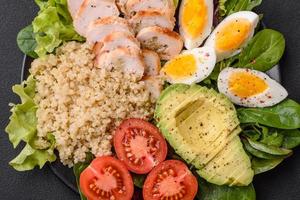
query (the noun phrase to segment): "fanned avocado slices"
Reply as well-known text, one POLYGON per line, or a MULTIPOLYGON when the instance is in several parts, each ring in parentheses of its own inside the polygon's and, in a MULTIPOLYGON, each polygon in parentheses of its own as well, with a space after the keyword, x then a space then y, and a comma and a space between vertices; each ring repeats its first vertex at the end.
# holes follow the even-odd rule
POLYGON ((240 186, 247 185, 252 182, 254 173, 252 169, 250 160, 243 148, 242 144, 238 135, 241 131, 235 109, 232 103, 223 95, 218 93, 214 90, 196 85, 174 84, 165 89, 158 100, 155 112, 155 117, 163 134, 170 144, 175 150, 187 163, 191 164, 196 168, 199 175, 208 181, 215 184, 221 185, 225 184, 230 185, 238 185, 240 186))

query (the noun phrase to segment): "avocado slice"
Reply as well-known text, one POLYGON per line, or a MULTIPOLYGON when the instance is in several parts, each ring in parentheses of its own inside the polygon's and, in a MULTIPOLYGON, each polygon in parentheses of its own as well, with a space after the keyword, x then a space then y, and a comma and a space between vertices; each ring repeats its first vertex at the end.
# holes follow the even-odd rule
POLYGON ((221 185, 225 184, 230 185, 247 185, 252 182, 254 173, 251 167, 251 163, 249 158, 245 151, 238 135, 241 131, 235 109, 232 103, 223 95, 218 93, 214 90, 196 85, 174 84, 163 91, 157 103, 155 111, 155 117, 158 126, 167 140, 174 149, 187 163, 191 164, 196 168, 199 175, 208 181, 215 184, 221 185))

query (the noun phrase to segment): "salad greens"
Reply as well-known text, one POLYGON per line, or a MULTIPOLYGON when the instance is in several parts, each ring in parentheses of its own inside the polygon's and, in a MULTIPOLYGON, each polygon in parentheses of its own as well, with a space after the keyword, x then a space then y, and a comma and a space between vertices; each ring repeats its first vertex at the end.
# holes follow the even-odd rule
POLYGON ((36 49, 37 45, 37 43, 35 39, 35 35, 33 32, 33 27, 32 25, 28 25, 28 26, 24 28, 18 33, 17 38, 17 43, 20 50, 25 54, 31 57, 36 58, 38 57, 34 50, 36 49))
POLYGON ((242 67, 249 68, 261 71, 265 71, 270 70, 273 66, 277 64, 281 58, 284 52, 285 48, 285 41, 284 37, 280 32, 270 29, 264 29, 256 34, 249 42, 247 46, 243 50, 238 57, 239 61, 236 66, 242 67))
POLYGON ((287 155, 291 153, 291 150, 286 149, 277 147, 276 146, 264 144, 260 142, 249 139, 248 138, 248 143, 255 149, 259 151, 273 155, 277 155, 281 156, 283 155, 287 155))
POLYGON ((136 174, 132 174, 133 182, 135 186, 139 188, 143 188, 143 185, 146 178, 146 175, 136 174))
POLYGON ((13 106, 11 109, 12 114, 10 118, 10 121, 5 130, 8 134, 10 141, 13 145, 15 149, 20 143, 22 141, 27 144, 17 157, 12 160, 9 164, 14 168, 19 171, 31 170, 36 166, 43 167, 46 162, 52 162, 56 160, 56 157, 53 151, 54 151, 55 140, 52 134, 48 133, 47 140, 49 144, 47 148, 40 147, 36 145, 37 137, 37 122, 36 113, 37 107, 33 99, 35 95, 35 81, 33 76, 29 76, 27 80, 21 84, 13 86, 12 91, 21 97, 21 103, 13 106))
POLYGON ((249 11, 260 5, 262 2, 262 0, 219 0, 219 15, 223 17, 239 11, 249 11))
POLYGON ((295 148, 296 147, 300 145, 300 131, 297 129, 293 129, 295 130, 279 130, 280 134, 282 134, 284 138, 283 137, 282 147, 289 149, 295 148))
POLYGON ((59 46, 62 42, 67 41, 73 40, 78 41, 84 41, 84 38, 78 35, 75 31, 72 24, 72 19, 68 11, 67 4, 67 0, 35 0, 36 4, 40 7, 40 11, 33 21, 31 25, 28 26, 19 33, 17 39, 19 47, 25 54, 35 58, 36 58, 38 54, 39 58, 47 53, 53 52, 55 48, 59 46))
POLYGON ((256 199, 256 195, 255 190, 252 183, 248 186, 242 187, 234 186, 235 187, 224 186, 226 185, 220 186, 209 183, 203 179, 198 176, 198 185, 199 185, 198 189, 198 193, 196 197, 197 200, 254 200, 256 199))
POLYGON ((84 169, 86 169, 94 158, 93 154, 89 153, 87 153, 86 156, 86 160, 83 162, 76 163, 73 167, 73 172, 75 176, 78 190, 81 198, 81 200, 87 200, 87 199, 83 194, 81 191, 80 186, 79 180, 80 176, 80 175, 84 169))
POLYGON ((237 109, 238 115, 239 118, 241 123, 257 123, 271 127, 282 129, 296 129, 300 128, 300 105, 296 102, 290 99, 287 99, 282 102, 276 105, 271 107, 261 108, 241 108, 237 109))
POLYGON ((255 175, 268 171, 275 168, 278 165, 284 160, 284 158, 280 158, 268 160, 266 159, 252 158, 252 167, 254 171, 255 175))

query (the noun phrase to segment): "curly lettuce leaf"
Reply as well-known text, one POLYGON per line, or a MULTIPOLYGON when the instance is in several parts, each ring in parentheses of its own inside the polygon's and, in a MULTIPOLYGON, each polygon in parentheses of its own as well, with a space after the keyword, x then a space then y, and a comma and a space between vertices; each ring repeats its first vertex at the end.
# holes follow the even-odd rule
POLYGON ((37 119, 36 115, 37 105, 35 104, 33 99, 35 95, 35 80, 33 76, 29 76, 27 80, 21 84, 13 86, 13 92, 17 94, 21 98, 21 103, 13 106, 11 110, 12 113, 10 117, 10 121, 5 130, 8 134, 10 142, 12 143, 14 148, 15 148, 20 144, 21 140, 27 144, 17 157, 12 160, 9 164, 14 168, 19 171, 31 170, 36 166, 42 168, 47 161, 52 162, 56 159, 56 157, 53 151, 54 151, 55 140, 53 135, 48 134, 47 139, 49 145, 46 149, 42 149, 38 148, 35 144, 38 139, 37 136, 37 119))
POLYGON ((66 0, 50 0, 46 1, 40 0, 34 0, 40 8, 38 15, 32 22, 33 28, 34 33, 37 44, 35 51, 40 57, 46 54, 46 53, 50 53, 54 51, 56 47, 57 47, 63 42, 73 40, 80 41, 84 41, 84 38, 77 34, 72 24, 72 19, 68 11, 67 2, 66 0))
POLYGON ((8 134, 9 138, 15 149, 21 141, 28 142, 33 139, 36 134, 36 129, 37 121, 35 113, 37 108, 33 100, 35 88, 35 80, 31 75, 26 81, 19 85, 16 85, 12 87, 13 92, 19 96, 21 100, 21 104, 14 105, 11 110, 12 114, 10 117, 10 121, 5 130, 8 134))
POLYGON ((50 142, 50 146, 48 149, 44 149, 40 150, 41 149, 36 149, 34 146, 29 143, 27 143, 25 147, 23 149, 18 156, 8 163, 12 166, 12 167, 18 171, 23 171, 30 170, 37 166, 41 169, 45 164, 47 162, 52 162, 56 160, 56 156, 54 153, 55 140, 53 135, 52 134, 48 134, 48 141, 50 142))

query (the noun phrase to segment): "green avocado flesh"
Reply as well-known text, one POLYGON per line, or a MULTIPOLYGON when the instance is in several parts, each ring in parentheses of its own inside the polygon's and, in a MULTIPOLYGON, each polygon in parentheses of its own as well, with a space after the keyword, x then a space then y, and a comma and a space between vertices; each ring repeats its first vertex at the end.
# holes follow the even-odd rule
POLYGON ((231 186, 234 185, 242 186, 247 185, 252 182, 254 173, 252 169, 250 160, 243 148, 242 144, 238 135, 241 131, 235 109, 232 103, 223 95, 218 93, 214 90, 196 85, 174 84, 163 91, 157 103, 155 114, 155 118, 158 123, 158 126, 169 143, 175 149, 176 153, 182 157, 186 162, 193 165, 197 170, 198 174, 209 182, 220 185, 226 184, 231 186))

